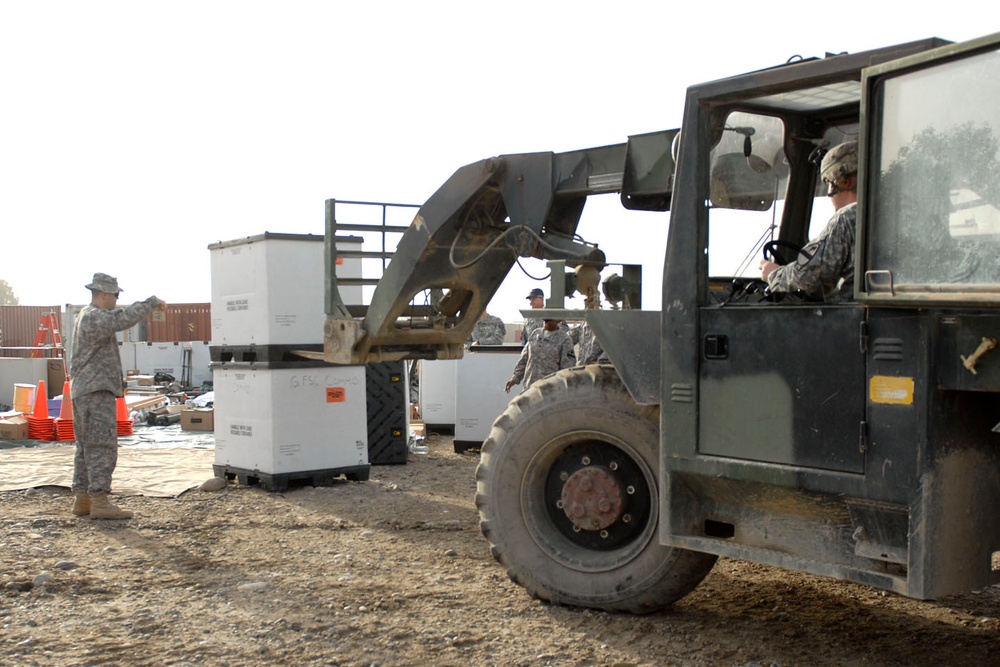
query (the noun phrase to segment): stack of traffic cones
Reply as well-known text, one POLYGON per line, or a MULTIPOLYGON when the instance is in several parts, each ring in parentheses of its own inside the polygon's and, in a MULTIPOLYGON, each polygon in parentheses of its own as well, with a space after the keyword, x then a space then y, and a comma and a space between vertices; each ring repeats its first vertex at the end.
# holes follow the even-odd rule
POLYGON ((33 413, 27 417, 29 428, 29 438, 35 440, 51 441, 55 439, 55 435, 54 420, 49 417, 48 408, 47 393, 44 380, 40 380, 38 384, 35 393, 35 397, 33 413))
POLYGON ((125 398, 123 397, 117 397, 117 434, 120 436, 133 434, 133 421, 130 417, 125 398))
POLYGON ((73 424, 71 392, 70 382, 65 380, 64 384, 59 418, 55 418, 55 428, 56 440, 61 441, 70 441, 75 440, 73 424))

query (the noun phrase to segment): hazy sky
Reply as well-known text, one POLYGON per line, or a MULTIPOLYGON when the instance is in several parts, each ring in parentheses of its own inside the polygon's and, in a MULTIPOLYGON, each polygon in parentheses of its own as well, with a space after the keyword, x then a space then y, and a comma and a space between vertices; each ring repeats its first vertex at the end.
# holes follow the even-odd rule
MULTIPOLYGON (((828 52, 853 52, 933 36, 959 41, 1000 30, 999 13, 978 1, 955 0, 928 12, 894 2, 743 2, 683 3, 562 1, 278 2, 231 1, 23 2, 0 0, 0 272, 25 306, 88 302, 85 285, 96 270, 115 274, 124 288, 123 304, 154 294, 170 302, 210 302, 210 244, 270 232, 323 234, 326 198, 422 204, 459 167, 493 155, 550 150, 557 152, 626 141, 628 135, 678 126, 686 86, 828 52)), ((644 263, 644 308, 657 309, 667 215, 624 213, 613 198, 585 214, 584 237, 600 243, 612 262, 644 263)), ((532 283, 516 266, 489 309, 508 321, 516 321, 532 283)), ((546 273, 541 261, 524 262, 536 277, 546 273)))

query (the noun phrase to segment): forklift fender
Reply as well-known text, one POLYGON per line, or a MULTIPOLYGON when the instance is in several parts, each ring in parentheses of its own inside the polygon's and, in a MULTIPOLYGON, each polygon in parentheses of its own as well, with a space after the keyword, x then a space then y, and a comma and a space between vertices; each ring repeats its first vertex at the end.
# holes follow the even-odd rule
POLYGON ((619 310, 587 310, 586 319, 635 402, 643 405, 660 404, 660 335, 661 311, 619 310))

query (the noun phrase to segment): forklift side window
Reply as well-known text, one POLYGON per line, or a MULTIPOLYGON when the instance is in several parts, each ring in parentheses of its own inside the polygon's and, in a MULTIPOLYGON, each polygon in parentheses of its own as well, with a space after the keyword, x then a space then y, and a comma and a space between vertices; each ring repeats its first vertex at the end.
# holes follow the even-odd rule
POLYGON ((870 292, 901 288, 908 291, 951 291, 1000 289, 1000 81, 995 73, 1000 69, 1000 53, 991 51, 917 71, 905 72, 878 83, 873 99, 882 101, 870 176, 871 245, 870 276, 866 283, 870 292))
POLYGON ((710 276, 741 276, 755 273, 761 245, 772 238, 778 222, 787 184, 788 165, 783 152, 784 126, 780 118, 742 112, 728 114, 710 158, 709 235, 708 268, 710 276))

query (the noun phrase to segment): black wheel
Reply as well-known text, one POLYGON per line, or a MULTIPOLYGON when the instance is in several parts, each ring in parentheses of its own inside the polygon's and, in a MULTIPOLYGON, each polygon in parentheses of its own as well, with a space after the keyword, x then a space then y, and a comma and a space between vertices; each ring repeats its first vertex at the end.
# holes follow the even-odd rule
POLYGON ((483 534, 490 540, 494 557, 506 568, 510 577, 535 597, 555 603, 644 614, 664 608, 693 590, 714 566, 716 556, 661 546, 657 539, 659 503, 658 485, 659 408, 635 404, 612 367, 595 365, 564 370, 537 383, 513 401, 495 423, 483 446, 477 473, 477 501, 483 534))

